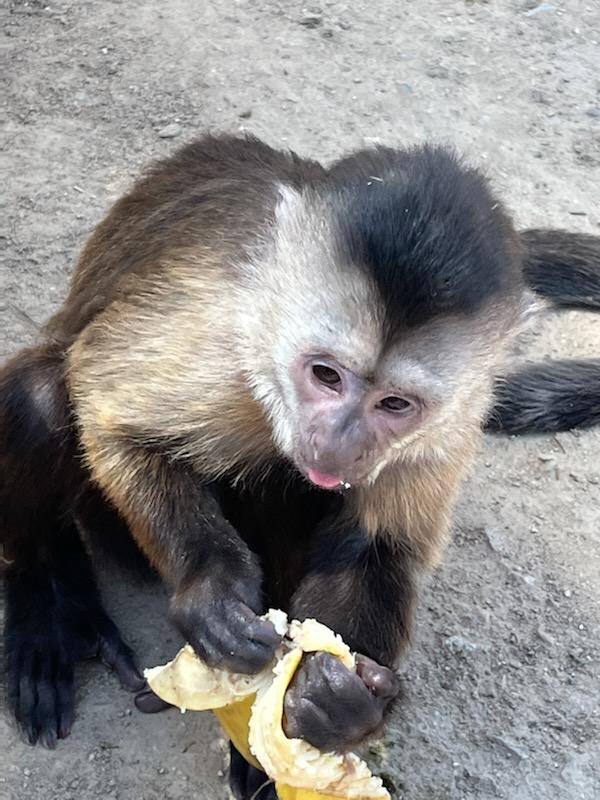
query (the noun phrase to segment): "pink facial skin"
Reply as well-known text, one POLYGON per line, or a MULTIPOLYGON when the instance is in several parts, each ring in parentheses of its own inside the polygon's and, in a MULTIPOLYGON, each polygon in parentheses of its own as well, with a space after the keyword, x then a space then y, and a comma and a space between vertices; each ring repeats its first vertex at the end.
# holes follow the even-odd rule
POLYGON ((392 443, 411 433, 422 424, 426 410, 423 401, 413 395, 404 394, 400 388, 378 386, 375 381, 360 377, 330 356, 307 356, 300 359, 293 370, 293 379, 300 405, 300 418, 295 460, 298 467, 313 484, 323 489, 338 489, 362 483, 378 463, 392 443))

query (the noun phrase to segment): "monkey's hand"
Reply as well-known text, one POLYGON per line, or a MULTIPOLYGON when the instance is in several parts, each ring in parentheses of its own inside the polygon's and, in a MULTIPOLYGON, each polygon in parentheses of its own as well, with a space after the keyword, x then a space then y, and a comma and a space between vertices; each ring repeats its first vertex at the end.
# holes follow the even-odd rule
POLYGON ((171 601, 171 615, 177 627, 201 659, 210 666, 228 669, 233 672, 252 674, 258 673, 273 659, 281 638, 271 623, 260 619, 257 614, 260 610, 260 574, 249 579, 228 581, 213 576, 197 578, 184 589, 176 592, 171 601))
POLYGON ((288 737, 302 738, 322 751, 339 750, 358 743, 379 729, 392 702, 399 693, 400 687, 398 677, 389 669, 364 656, 356 655, 356 672, 352 672, 343 665, 339 659, 327 653, 322 652, 306 655, 286 694, 284 704, 284 731, 288 737))

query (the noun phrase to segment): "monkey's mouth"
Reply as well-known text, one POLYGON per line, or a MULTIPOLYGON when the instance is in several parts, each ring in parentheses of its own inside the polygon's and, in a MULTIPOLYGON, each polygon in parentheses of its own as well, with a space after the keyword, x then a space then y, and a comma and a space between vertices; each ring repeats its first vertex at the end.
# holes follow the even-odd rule
POLYGON ((351 488, 351 483, 343 479, 333 475, 322 472, 314 468, 306 468, 306 474, 311 483, 322 489, 331 490, 339 489, 338 490, 351 488))
POLYGON ((308 468, 307 473, 309 480, 317 486, 324 489, 334 489, 342 486, 344 482, 341 478, 325 473, 313 468, 308 468))

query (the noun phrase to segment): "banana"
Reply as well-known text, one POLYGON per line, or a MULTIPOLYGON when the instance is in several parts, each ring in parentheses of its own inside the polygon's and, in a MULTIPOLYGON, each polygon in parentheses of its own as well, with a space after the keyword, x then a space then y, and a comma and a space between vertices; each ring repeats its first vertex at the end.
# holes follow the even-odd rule
POLYGON ((257 675, 251 676, 233 674, 223 670, 210 668, 197 657, 189 645, 185 646, 169 664, 144 671, 151 689, 164 700, 182 709, 197 710, 214 710, 226 734, 247 760, 262 769, 275 783, 279 800, 335 800, 340 797, 354 800, 392 800, 379 778, 372 775, 365 762, 353 753, 323 753, 302 739, 288 738, 282 728, 284 696, 305 652, 325 651, 336 656, 351 670, 355 667, 354 657, 340 637, 316 620, 294 621, 288 624, 284 612, 272 610, 265 616, 285 638, 273 664, 257 675))

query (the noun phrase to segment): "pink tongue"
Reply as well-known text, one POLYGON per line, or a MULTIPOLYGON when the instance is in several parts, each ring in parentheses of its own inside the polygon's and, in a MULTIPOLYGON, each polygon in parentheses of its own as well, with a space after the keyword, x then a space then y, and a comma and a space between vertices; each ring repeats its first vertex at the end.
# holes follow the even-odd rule
POLYGON ((338 487, 342 482, 340 479, 334 476, 323 473, 311 468, 308 471, 308 476, 313 483, 322 488, 329 489, 338 487))

